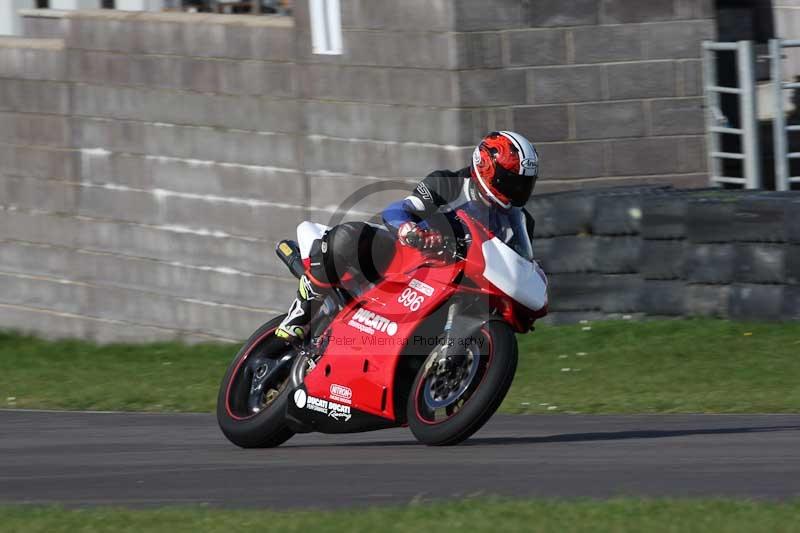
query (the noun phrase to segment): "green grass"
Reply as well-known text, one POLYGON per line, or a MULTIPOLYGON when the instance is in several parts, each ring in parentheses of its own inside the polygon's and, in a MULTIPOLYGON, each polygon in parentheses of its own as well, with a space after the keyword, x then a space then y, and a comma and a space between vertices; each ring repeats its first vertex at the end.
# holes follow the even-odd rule
POLYGON ((669 320, 646 322, 601 322, 593 324, 540 329, 520 340, 520 364, 515 383, 503 407, 506 412, 544 412, 555 405, 555 412, 617 413, 714 412, 721 413, 800 412, 800 323, 764 323, 750 324, 719 320, 669 320))
POLYGON ((142 345, 99 345, 75 340, 51 342, 10 333, 0 333, 0 406, 24 408, 56 408, 84 410, 178 411, 207 412, 214 410, 217 390, 226 368, 238 349, 235 345, 215 344, 188 345, 177 343, 158 343, 142 345))
POLYGON ((204 508, 181 508, 137 511, 103 508, 68 510, 56 508, 0 507, 0 532, 67 533, 108 531, 121 532, 228 532, 232 531, 329 532, 454 532, 477 531, 578 533, 582 532, 657 533, 725 532, 732 533, 761 531, 772 533, 800 532, 800 503, 777 503, 713 500, 614 500, 603 502, 583 501, 573 502, 536 500, 530 501, 494 500, 490 499, 384 508, 356 509, 330 512, 316 511, 279 512, 244 510, 219 510, 204 508))
MULTIPOLYGON (((748 324, 717 320, 676 320, 645 322, 620 321, 556 327, 540 326, 535 333, 520 338, 520 362, 516 379, 502 410, 511 413, 579 412, 583 413, 744 412, 800 412, 800 324, 748 324)), ((229 345, 207 345, 189 346, 173 343, 98 346, 80 341, 49 342, 8 333, 0 335, 0 407, 165 411, 213 411, 218 384, 237 347, 229 345)))

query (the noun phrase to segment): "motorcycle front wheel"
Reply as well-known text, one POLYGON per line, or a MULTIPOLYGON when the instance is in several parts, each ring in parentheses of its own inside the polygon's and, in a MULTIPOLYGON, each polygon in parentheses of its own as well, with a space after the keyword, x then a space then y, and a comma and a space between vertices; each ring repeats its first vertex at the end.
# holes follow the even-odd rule
POLYGON ((508 392, 515 374, 518 357, 518 350, 515 335, 506 322, 490 321, 483 325, 478 332, 466 339, 458 339, 460 349, 448 363, 443 365, 440 351, 434 351, 420 368, 413 383, 407 406, 409 428, 419 441, 428 445, 454 445, 464 441, 481 428, 497 410, 508 392))
POLYGON ((240 349, 223 378, 217 399, 217 418, 221 430, 231 442, 243 448, 263 448, 279 446, 294 435, 286 423, 285 418, 290 381, 292 349, 287 343, 275 336, 274 332, 284 317, 279 316, 261 326, 240 349))

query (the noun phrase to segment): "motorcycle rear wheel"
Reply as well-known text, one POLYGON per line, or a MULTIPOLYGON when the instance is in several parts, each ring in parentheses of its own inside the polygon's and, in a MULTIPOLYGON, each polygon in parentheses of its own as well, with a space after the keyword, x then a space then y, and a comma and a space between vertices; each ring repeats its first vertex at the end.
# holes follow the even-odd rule
POLYGON ((431 363, 439 356, 435 351, 421 367, 413 383, 407 404, 408 424, 415 437, 422 443, 434 446, 453 445, 463 442, 481 428, 495 412, 507 394, 515 374, 518 358, 518 350, 515 335, 506 322, 490 321, 481 327, 465 350, 461 369, 456 369, 444 374, 431 363))
POLYGON ((220 387, 217 403, 217 419, 221 430, 231 442, 243 448, 265 448, 279 446, 295 434, 286 424, 285 417, 290 381, 290 365, 256 391, 258 397, 254 397, 254 380, 259 372, 266 372, 292 349, 283 341, 273 335, 284 316, 279 316, 262 325, 241 348, 227 370, 220 387))

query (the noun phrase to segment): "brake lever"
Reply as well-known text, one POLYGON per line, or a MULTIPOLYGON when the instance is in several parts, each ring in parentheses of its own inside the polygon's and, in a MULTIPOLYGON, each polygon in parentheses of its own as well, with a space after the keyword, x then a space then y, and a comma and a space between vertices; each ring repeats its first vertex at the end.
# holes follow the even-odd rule
POLYGON ((419 249, 420 238, 417 234, 413 232, 409 232, 405 237, 406 241, 411 248, 419 249))
POLYGON ((455 260, 465 260, 466 255, 460 252, 463 245, 465 249, 465 252, 472 240, 466 237, 462 238, 457 237, 445 240, 445 248, 449 257, 455 260))

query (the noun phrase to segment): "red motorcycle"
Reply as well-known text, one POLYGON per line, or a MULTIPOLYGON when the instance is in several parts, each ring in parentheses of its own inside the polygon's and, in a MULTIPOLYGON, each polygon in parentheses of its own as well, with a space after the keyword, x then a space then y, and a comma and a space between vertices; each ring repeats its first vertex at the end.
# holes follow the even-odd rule
MULTIPOLYGON (((463 229, 458 236, 446 237, 444 250, 434 256, 400 244, 381 282, 355 295, 335 288, 326 299, 306 341, 295 345, 273 335, 283 317, 277 317, 257 329, 237 354, 220 385, 216 415, 222 431, 231 442, 245 448, 278 446, 297 433, 316 431, 327 433, 360 432, 407 425, 418 440, 429 445, 452 445, 464 441, 483 426, 501 404, 514 378, 518 355, 515 333, 528 333, 536 319, 546 315, 547 278, 533 258, 530 240, 525 233, 526 246, 510 247, 467 211, 460 209, 455 217, 463 229)), ((294 241, 281 241, 277 252, 297 278, 303 273, 299 247, 294 241)))

